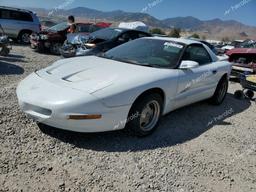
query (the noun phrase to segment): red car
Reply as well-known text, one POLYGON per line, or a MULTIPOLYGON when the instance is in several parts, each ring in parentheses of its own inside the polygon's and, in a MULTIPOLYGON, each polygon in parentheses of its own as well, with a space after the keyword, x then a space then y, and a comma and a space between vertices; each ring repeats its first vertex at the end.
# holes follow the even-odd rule
MULTIPOLYGON (((64 42, 67 38, 67 32, 69 28, 69 25, 65 22, 58 24, 51 27, 39 33, 35 33, 30 36, 30 38, 31 48, 34 49, 39 52, 50 52, 50 53, 59 55, 60 53, 59 49, 60 49, 64 42)), ((76 23, 77 31, 76 33, 81 34, 89 34, 100 29, 110 26, 111 24, 105 23, 107 24, 101 23, 97 24, 89 23, 76 23)))
POLYGON ((247 74, 256 74, 256 48, 236 48, 231 50, 230 50, 226 53, 229 57, 229 61, 233 64, 232 69, 231 76, 234 78, 239 78, 242 74, 246 73, 247 74))

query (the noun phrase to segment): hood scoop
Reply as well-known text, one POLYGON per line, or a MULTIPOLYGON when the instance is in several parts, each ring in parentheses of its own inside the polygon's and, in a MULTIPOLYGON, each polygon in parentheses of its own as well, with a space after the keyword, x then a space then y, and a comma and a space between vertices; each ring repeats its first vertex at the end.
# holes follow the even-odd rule
POLYGON ((90 79, 86 78, 85 72, 89 70, 89 69, 85 70, 84 70, 76 72, 72 74, 68 75, 67 76, 62 78, 62 80, 69 82, 78 82, 84 80, 88 80, 90 79))

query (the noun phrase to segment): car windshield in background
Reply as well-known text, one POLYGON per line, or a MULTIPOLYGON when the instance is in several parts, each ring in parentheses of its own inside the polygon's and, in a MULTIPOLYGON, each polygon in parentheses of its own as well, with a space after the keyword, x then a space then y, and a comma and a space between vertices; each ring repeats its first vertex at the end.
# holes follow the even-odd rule
POLYGON ((66 22, 64 22, 53 26, 48 29, 50 31, 61 31, 65 30, 68 26, 68 23, 66 22))
POLYGON ((184 45, 173 41, 169 41, 157 39, 152 39, 142 38, 144 39, 139 39, 129 42, 111 50, 105 53, 103 57, 119 61, 140 65, 153 67, 170 68, 175 68, 180 57, 182 51, 184 47, 184 45))
POLYGON ((93 33, 92 32, 90 36, 97 39, 108 40, 110 40, 117 37, 121 32, 122 34, 122 30, 121 29, 109 28, 104 28, 106 29, 102 29, 93 33))

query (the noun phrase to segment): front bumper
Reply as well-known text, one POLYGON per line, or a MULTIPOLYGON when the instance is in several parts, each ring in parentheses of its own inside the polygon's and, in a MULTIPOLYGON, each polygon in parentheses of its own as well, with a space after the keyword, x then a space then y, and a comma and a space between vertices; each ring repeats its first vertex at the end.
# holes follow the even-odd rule
POLYGON ((123 129, 131 106, 124 106, 112 108, 108 108, 95 97, 87 93, 85 93, 79 90, 72 89, 68 87, 56 85, 45 80, 38 76, 37 74, 33 73, 19 84, 17 89, 17 93, 19 104, 23 112, 36 121, 53 127, 78 132, 102 132, 123 129), (70 115, 83 115, 86 114, 100 114, 103 116, 99 119, 83 120, 72 120, 67 117, 70 115))

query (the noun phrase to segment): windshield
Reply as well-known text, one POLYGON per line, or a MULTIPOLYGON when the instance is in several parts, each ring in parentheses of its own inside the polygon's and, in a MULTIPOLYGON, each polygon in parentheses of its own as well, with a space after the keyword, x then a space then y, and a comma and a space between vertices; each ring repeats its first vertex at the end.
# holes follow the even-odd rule
POLYGON ((122 33, 122 30, 120 29, 108 28, 104 28, 106 29, 102 29, 97 31, 93 33, 92 32, 90 36, 94 38, 106 40, 110 40, 117 37, 118 35, 122 33))
POLYGON ((117 47, 105 53, 104 57, 115 60, 140 65, 154 67, 175 68, 179 59, 184 46, 183 44, 172 41, 156 39, 142 38, 144 39, 138 39, 127 43, 117 47))
POLYGON ((62 31, 66 29, 67 27, 68 29, 69 24, 68 26, 67 22, 64 22, 53 26, 48 29, 50 31, 62 31))

